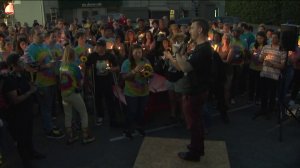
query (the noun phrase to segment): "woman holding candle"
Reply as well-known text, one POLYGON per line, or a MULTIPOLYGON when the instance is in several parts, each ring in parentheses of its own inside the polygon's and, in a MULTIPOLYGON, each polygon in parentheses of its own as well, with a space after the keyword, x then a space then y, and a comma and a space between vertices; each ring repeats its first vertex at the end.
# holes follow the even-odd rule
POLYGON ((262 63, 259 59, 259 56, 262 49, 267 43, 267 38, 265 33, 263 32, 258 32, 256 36, 256 40, 254 44, 253 42, 250 47, 251 56, 250 63, 250 67, 249 65, 250 70, 249 75, 249 100, 251 101, 255 100, 255 101, 257 104, 260 100, 260 73, 262 69, 263 64, 262 63))
POLYGON ((153 35, 150 31, 146 31, 145 36, 144 42, 143 43, 143 47, 144 47, 147 52, 148 50, 148 52, 153 50, 154 48, 155 50, 155 41, 153 35))
POLYGON ((87 56, 88 52, 87 54, 88 48, 92 48, 92 46, 87 43, 86 44, 86 39, 87 39, 84 31, 79 31, 78 33, 77 31, 76 37, 78 45, 74 48, 76 56, 74 61, 79 65, 80 63, 80 58, 83 56, 87 56))
POLYGON ((145 109, 148 99, 149 95, 149 91, 148 78, 142 75, 143 70, 145 65, 151 66, 148 60, 143 57, 143 51, 141 46, 135 45, 132 49, 132 53, 129 58, 124 61, 121 68, 121 74, 125 81, 125 86, 124 91, 125 97, 127 104, 127 124, 126 129, 124 132, 126 137, 131 139, 134 127, 134 123, 135 124, 139 125, 136 127, 140 135, 145 136, 144 127, 143 129, 144 123, 144 113, 145 109))
POLYGON ((266 115, 266 119, 270 119, 272 113, 274 109, 275 104, 276 92, 278 84, 278 81, 281 74, 281 70, 284 68, 286 59, 286 53, 281 49, 279 41, 279 37, 280 37, 279 33, 274 32, 272 35, 272 44, 263 47, 259 57, 259 58, 261 62, 262 60, 263 64, 262 70, 260 74, 261 79, 261 87, 263 88, 261 91, 261 110, 257 113, 256 114, 254 118, 255 118, 261 115, 266 115))
POLYGON ((225 64, 225 76, 224 91, 225 103, 228 107, 229 106, 230 100, 230 89, 232 84, 233 72, 233 68, 231 64, 230 63, 232 59, 233 58, 229 56, 230 46, 230 35, 226 33, 222 36, 222 42, 220 46, 218 47, 217 47, 216 51, 217 51, 221 59, 225 64))

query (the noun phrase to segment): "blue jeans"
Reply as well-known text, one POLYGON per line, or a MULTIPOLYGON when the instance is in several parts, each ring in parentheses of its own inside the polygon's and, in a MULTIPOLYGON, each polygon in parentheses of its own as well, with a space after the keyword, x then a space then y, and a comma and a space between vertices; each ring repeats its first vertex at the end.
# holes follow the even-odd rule
POLYGON ((42 115, 43 125, 44 130, 48 133, 49 132, 53 129, 52 114, 53 110, 55 110, 55 105, 56 91, 56 87, 54 84, 53 86, 43 87, 38 87, 38 92, 37 97, 39 105, 39 108, 42 115))
POLYGON ((148 97, 150 96, 141 96, 135 97, 125 96, 125 97, 127 104, 127 112, 126 116, 127 120, 126 129, 132 131, 134 124, 137 124, 138 126, 138 127, 142 128, 144 124, 144 116, 145 108, 148 102, 148 97))

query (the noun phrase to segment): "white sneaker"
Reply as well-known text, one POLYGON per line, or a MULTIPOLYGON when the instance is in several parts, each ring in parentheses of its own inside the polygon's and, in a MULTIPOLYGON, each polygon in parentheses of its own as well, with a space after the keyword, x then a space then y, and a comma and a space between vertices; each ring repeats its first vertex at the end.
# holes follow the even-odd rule
POLYGON ((103 125, 103 119, 104 118, 101 117, 97 118, 96 123, 97 126, 99 126, 103 125))

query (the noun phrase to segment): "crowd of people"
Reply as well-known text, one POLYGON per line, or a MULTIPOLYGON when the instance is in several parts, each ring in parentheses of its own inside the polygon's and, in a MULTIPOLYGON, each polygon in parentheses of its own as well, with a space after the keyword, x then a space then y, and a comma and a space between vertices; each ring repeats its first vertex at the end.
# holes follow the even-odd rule
POLYGON ((169 97, 170 109, 170 117, 175 120, 179 120, 183 117, 191 134, 191 143, 188 147, 188 152, 181 152, 177 155, 184 160, 199 161, 204 154, 204 130, 207 125, 206 117, 201 117, 208 114, 206 106, 209 102, 215 101, 224 123, 229 123, 228 110, 236 101, 237 96, 247 94, 249 101, 261 106, 260 110, 253 114, 255 118, 263 115, 269 120, 276 107, 276 101, 280 98, 291 105, 295 104, 300 85, 300 48, 293 51, 284 51, 280 44, 280 34, 277 30, 267 29, 265 25, 259 25, 254 35, 252 26, 244 22, 236 24, 217 22, 208 22, 202 19, 197 19, 188 24, 179 25, 165 17, 151 22, 138 17, 136 27, 130 19, 123 17, 119 20, 93 21, 87 19, 80 24, 76 18, 71 24, 59 19, 53 24, 46 27, 35 22, 32 27, 18 23, 14 26, 8 26, 4 23, 0 23, 0 103, 1 107, 0 124, 1 130, 6 126, 17 145, 18 150, 25 167, 31 167, 31 159, 43 159, 44 155, 35 150, 32 138, 34 104, 38 104, 38 110, 42 117, 42 127, 47 138, 58 139, 65 137, 67 144, 71 144, 82 138, 82 143, 90 143, 96 140, 89 128, 89 114, 93 114, 96 126, 101 126, 106 116, 111 127, 120 125, 120 112, 125 114, 124 125, 124 136, 132 140, 135 129, 141 136, 145 136, 145 126, 144 115, 150 95, 149 82, 156 73, 165 78, 169 97), (60 112, 64 113, 64 130, 57 126, 54 119, 60 112), (120 88, 126 102, 119 100, 121 96, 115 96, 116 88, 120 88), (81 137, 75 129, 75 125, 81 129, 81 137), (74 111, 80 114, 72 117, 74 111), (291 89, 291 97, 286 96, 291 89))

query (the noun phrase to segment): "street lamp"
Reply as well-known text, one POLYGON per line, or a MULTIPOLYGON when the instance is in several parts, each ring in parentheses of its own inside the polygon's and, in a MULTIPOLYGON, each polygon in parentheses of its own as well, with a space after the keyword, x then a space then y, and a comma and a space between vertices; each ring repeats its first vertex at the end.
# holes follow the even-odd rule
POLYGON ((14 10, 14 6, 12 2, 9 2, 7 6, 5 8, 5 14, 9 16, 10 16, 12 26, 13 24, 13 20, 14 10))
POLYGON ((12 2, 8 2, 10 3, 5 7, 5 14, 9 15, 13 15, 14 13, 14 6, 12 2))

